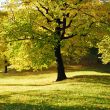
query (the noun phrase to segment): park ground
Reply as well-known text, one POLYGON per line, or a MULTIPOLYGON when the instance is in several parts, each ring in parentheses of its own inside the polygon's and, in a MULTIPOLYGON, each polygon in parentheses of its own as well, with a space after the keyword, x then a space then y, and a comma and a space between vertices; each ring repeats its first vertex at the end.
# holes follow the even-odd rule
POLYGON ((68 77, 68 79, 63 81, 57 82, 55 81, 56 77, 56 73, 54 69, 45 70, 36 72, 31 72, 27 71, 23 72, 17 72, 11 71, 7 74, 0 73, 0 110, 110 110, 110 73, 108 69, 98 68, 86 68, 79 66, 70 66, 66 68, 67 72, 66 73, 68 77))

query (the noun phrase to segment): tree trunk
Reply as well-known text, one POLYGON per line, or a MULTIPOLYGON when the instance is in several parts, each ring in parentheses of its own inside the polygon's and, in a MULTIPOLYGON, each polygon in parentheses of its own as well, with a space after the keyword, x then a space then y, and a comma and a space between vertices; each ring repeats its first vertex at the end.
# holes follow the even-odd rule
POLYGON ((7 66, 5 66, 4 71, 4 73, 7 73, 8 71, 7 66))
POLYGON ((4 73, 7 73, 8 71, 8 70, 7 66, 8 68, 7 63, 7 59, 6 61, 5 59, 4 64, 5 62, 4 73))
POLYGON ((61 53, 60 43, 59 43, 55 46, 54 50, 56 59, 57 67, 58 74, 57 75, 57 80, 55 81, 60 81, 66 79, 67 79, 65 72, 62 58, 61 53))

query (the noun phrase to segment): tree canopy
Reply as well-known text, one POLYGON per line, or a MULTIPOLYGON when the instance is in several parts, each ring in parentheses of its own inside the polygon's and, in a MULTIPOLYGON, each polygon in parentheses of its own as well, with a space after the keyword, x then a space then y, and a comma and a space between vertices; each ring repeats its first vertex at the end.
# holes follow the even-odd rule
MULTIPOLYGON (((62 80, 66 78, 66 76, 64 70, 63 62, 62 58, 61 53, 64 54, 68 55, 73 52, 77 57, 79 53, 79 58, 87 53, 87 48, 93 47, 97 47, 97 43, 101 41, 105 35, 109 35, 109 29, 108 27, 110 23, 110 17, 109 13, 110 9, 109 7, 109 3, 105 4, 99 2, 99 0, 59 0, 42 0, 38 1, 34 0, 10 0, 5 6, 5 10, 7 13, 7 17, 3 21, 3 29, 2 34, 3 32, 3 36, 5 38, 7 45, 6 57, 7 57, 12 67, 18 70, 27 69, 36 69, 34 70, 44 67, 46 67, 51 64, 56 60, 58 72, 58 80, 62 80), (76 45, 78 47, 82 47, 80 48, 75 48, 76 45), (62 51, 61 47, 63 47, 62 51)), ((102 44, 100 42, 98 48, 100 48, 102 44)))

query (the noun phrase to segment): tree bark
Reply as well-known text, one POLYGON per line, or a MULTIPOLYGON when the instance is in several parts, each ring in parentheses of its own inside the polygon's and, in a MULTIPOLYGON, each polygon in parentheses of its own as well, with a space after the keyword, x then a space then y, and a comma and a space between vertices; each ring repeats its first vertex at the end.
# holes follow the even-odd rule
POLYGON ((66 79, 67 79, 65 72, 65 71, 62 58, 61 53, 60 41, 55 47, 54 49, 56 61, 57 65, 57 69, 58 73, 57 76, 57 80, 55 81, 60 81, 66 79))
MULTIPOLYGON (((58 18, 56 22, 58 25, 55 29, 55 33, 54 38, 55 42, 56 42, 54 46, 54 51, 56 60, 57 68, 57 80, 55 81, 61 81, 65 79, 67 79, 65 72, 65 70, 62 57, 61 52, 61 38, 65 36, 63 35, 61 35, 61 31, 62 31, 60 27, 62 23, 60 18, 58 18)), ((65 33, 65 28, 63 33, 64 35, 65 33)), ((64 22, 64 28, 66 24, 64 22)))

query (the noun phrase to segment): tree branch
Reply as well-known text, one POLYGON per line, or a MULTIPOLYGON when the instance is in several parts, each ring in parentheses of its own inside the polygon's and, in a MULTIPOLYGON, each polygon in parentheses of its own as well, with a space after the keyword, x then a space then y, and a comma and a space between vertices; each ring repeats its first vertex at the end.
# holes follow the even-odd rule
POLYGON ((47 19, 47 22, 52 22, 52 20, 51 20, 42 12, 38 6, 36 6, 37 10, 47 19))
POLYGON ((91 17, 96 19, 95 16, 91 15, 92 14, 87 13, 80 10, 82 12, 84 13, 82 14, 84 14, 91 17))
POLYGON ((72 17, 74 18, 79 14, 77 13, 72 17))
POLYGON ((69 23, 66 27, 67 28, 69 28, 71 25, 72 21, 71 19, 69 23))
MULTIPOLYGON (((62 37, 62 40, 65 39, 63 40, 71 38, 79 34, 73 34, 71 35, 66 37, 62 37)), ((81 36, 87 36, 89 32, 88 30, 88 32, 80 35, 81 36)), ((95 22, 91 22, 89 26, 90 29, 95 22)), ((80 24, 76 27, 75 28, 75 29, 79 26, 84 24, 80 24)))
POLYGON ((66 37, 64 37, 60 40, 65 40, 73 37, 77 35, 78 34, 73 34, 66 37))
POLYGON ((53 31, 44 26, 41 26, 42 28, 46 30, 51 32, 52 34, 53 32, 53 31))
POLYGON ((42 8, 46 11, 46 14, 48 14, 49 8, 47 8, 40 3, 39 3, 42 8))
POLYGON ((94 23, 97 23, 95 22, 91 22, 89 26, 90 29, 94 23))
POLYGON ((23 38, 21 39, 11 40, 3 42, 0 42, 1 43, 7 43, 19 41, 32 40, 35 38, 23 38))
POLYGON ((63 21, 63 25, 62 29, 61 40, 64 36, 66 27, 66 17, 64 15, 63 21))

